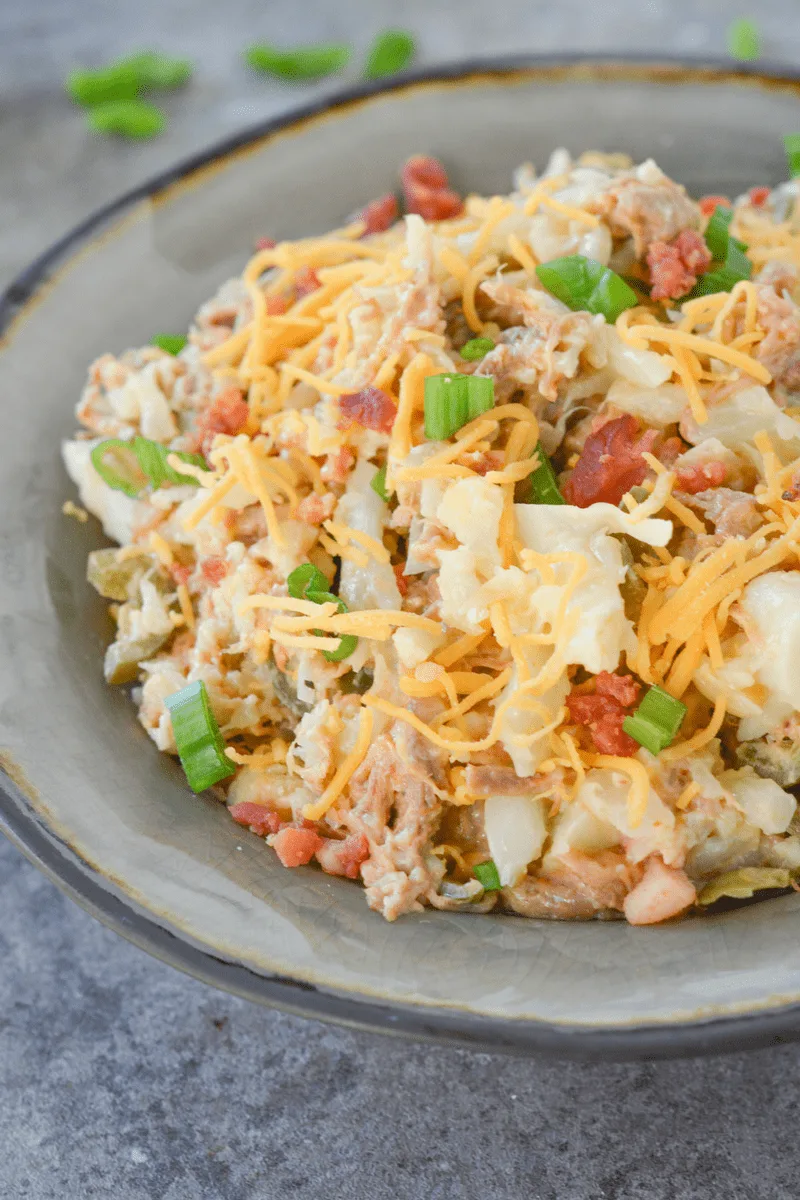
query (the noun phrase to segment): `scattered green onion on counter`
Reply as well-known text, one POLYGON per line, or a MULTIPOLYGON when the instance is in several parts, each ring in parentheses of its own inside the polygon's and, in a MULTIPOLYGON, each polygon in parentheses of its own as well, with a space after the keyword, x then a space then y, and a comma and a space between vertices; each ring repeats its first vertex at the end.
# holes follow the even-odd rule
POLYGON ((613 323, 621 313, 639 303, 636 292, 616 273, 596 260, 580 255, 570 255, 537 265, 536 270, 537 276, 548 291, 574 311, 585 311, 604 316, 607 322, 613 323))
POLYGON ((250 47, 245 53, 246 62, 256 70, 289 81, 302 81, 319 79, 341 71, 347 64, 351 56, 351 47, 343 44, 310 45, 288 50, 282 50, 267 44, 258 44, 250 47))
POLYGON ((460 357, 466 361, 478 361, 495 348, 495 343, 492 339, 485 337, 477 337, 470 340, 460 349, 460 357))
POLYGON ((539 440, 536 446, 536 452, 540 465, 531 473, 526 482, 529 488, 529 493, 521 502, 528 503, 558 505, 566 502, 559 489, 554 469, 539 440))
POLYGON ((205 684, 197 680, 165 699, 165 704, 170 713, 177 750, 190 787, 198 794, 235 772, 235 766, 225 755, 225 748, 218 724, 211 708, 205 684))
POLYGON ((426 438, 430 440, 443 440, 452 436, 465 425, 494 406, 494 383, 491 377, 461 375, 457 374, 441 374, 427 377, 424 384, 424 426, 426 438))
POLYGON ((728 49, 732 57, 740 61, 756 61, 761 55, 761 41, 758 27, 752 20, 745 18, 740 18, 735 20, 730 24, 727 35, 728 49))
POLYGON ((800 133, 791 133, 785 135, 783 140, 786 153, 789 170, 789 174, 791 178, 797 178, 800 174, 800 133))
POLYGON ((409 32, 402 30, 387 30, 377 35, 369 50, 364 68, 364 78, 375 79, 400 72, 410 65, 416 53, 416 46, 414 38, 409 32))
POLYGON ((623 730, 643 747, 656 755, 670 745, 679 730, 687 711, 686 705, 655 685, 650 687, 634 713, 623 720, 623 730))
POLYGON ((482 885, 485 891, 500 891, 502 886, 497 868, 493 860, 489 859, 474 866, 473 871, 474 876, 482 885))
POLYGON ((136 139, 146 139, 156 136, 163 131, 166 121, 164 113, 155 105, 136 99, 120 99, 94 105, 87 114, 87 123, 94 132, 136 139))

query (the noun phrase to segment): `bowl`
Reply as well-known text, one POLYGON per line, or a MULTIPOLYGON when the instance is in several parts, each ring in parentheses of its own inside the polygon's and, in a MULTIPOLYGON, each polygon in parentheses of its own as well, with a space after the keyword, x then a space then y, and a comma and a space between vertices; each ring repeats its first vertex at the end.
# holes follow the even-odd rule
POLYGON ((136 944, 208 982, 264 1003, 343 1023, 515 1051, 591 1057, 662 1056, 761 1045, 800 1035, 800 896, 796 894, 664 927, 633 928, 621 922, 565 923, 427 912, 389 925, 366 907, 360 887, 306 868, 289 873, 210 796, 192 796, 176 763, 159 754, 138 723, 126 691, 105 686, 100 665, 110 630, 104 604, 85 582, 86 554, 102 542, 99 526, 64 517, 61 503, 73 493, 60 463, 59 442, 74 428, 73 407, 90 361, 101 352, 146 343, 155 330, 180 330, 221 281, 239 272, 259 235, 283 238, 327 230, 373 197, 395 187, 398 165, 414 151, 441 156, 459 190, 507 191, 513 166, 527 159, 541 164, 554 146, 626 151, 638 160, 651 155, 693 191, 735 194, 755 183, 776 183, 785 172, 781 135, 796 127, 799 80, 718 65, 572 60, 467 64, 360 90, 253 129, 170 171, 95 215, 26 270, 1 301, 7 342, 0 369, 5 403, 0 478, 4 523, 0 580, 3 670, 0 740, 4 770, 0 820, 10 839, 78 902, 136 944))

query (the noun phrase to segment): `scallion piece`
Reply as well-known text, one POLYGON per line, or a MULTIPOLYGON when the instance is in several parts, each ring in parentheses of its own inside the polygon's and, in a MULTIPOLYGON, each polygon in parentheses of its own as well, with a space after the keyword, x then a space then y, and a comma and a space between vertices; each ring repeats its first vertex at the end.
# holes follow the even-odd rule
POLYGON ((380 498, 385 503, 389 503, 390 495, 387 491, 386 484, 387 466, 383 465, 376 473, 373 477, 370 483, 371 488, 380 498))
POLYGON ((495 343, 492 339, 485 337, 478 337, 470 340, 461 348, 460 353, 461 358, 467 361, 478 361, 495 348, 495 343))
POLYGON ((135 99, 127 100, 116 100, 95 104, 87 114, 87 123, 94 132, 136 139, 146 139, 156 136, 162 132, 166 124, 165 114, 154 105, 135 99))
POLYGON ((405 30, 387 30, 378 34, 369 51, 364 69, 364 78, 373 79, 397 73, 409 66, 415 56, 416 48, 413 36, 405 30))
POLYGON ((120 491, 135 499, 147 485, 147 478, 143 472, 132 443, 121 439, 108 439, 93 447, 90 456, 92 464, 103 482, 113 489, 120 491))
POLYGON ((551 463, 542 446, 541 440, 536 444, 536 453, 540 464, 527 480, 529 491, 522 503, 555 504, 565 504, 566 502, 559 489, 555 473, 551 463))
POLYGON ((343 44, 311 45, 284 51, 266 44, 252 45, 245 53, 246 62, 256 70, 290 81, 314 80, 341 71, 349 61, 351 54, 351 47, 343 44))
POLYGON ((157 489, 169 484, 177 486, 188 484, 199 487, 197 479, 193 476, 181 473, 168 464, 167 457, 174 454, 182 461, 205 470, 209 469, 205 460, 200 454, 173 451, 163 444, 141 437, 136 437, 133 442, 133 448, 142 469, 147 476, 152 489, 157 489))
MULTIPOLYGON (((339 662, 350 656, 355 651, 359 639, 354 635, 342 635, 338 647, 331 651, 322 651, 324 657, 331 662, 339 662)), ((316 604, 322 604, 330 602, 337 604, 339 613, 347 613, 349 610, 344 600, 327 591, 306 590, 306 598, 316 604)), ((317 636, 325 636, 324 632, 316 631, 317 636)))
POLYGON ((649 688, 633 715, 626 717, 623 722, 623 730, 638 743, 655 755, 670 745, 679 730, 687 711, 687 706, 656 685, 649 688))
POLYGON ((133 100, 140 90, 139 78, 135 68, 128 63, 122 62, 100 70, 76 69, 68 75, 65 86, 68 94, 76 103, 84 107, 90 107, 115 101, 133 100))
POLYGON ((165 703, 170 713, 177 750, 189 784, 194 792, 199 793, 234 773, 236 767, 224 754, 225 745, 211 707, 205 685, 202 681, 197 681, 166 698, 165 703))
POLYGON ((784 145, 787 157, 790 178, 797 178, 800 174, 800 133, 791 133, 784 136, 784 145))
POLYGON ((153 51, 145 51, 118 61, 113 69, 133 70, 141 90, 164 89, 173 89, 182 85, 190 79, 192 74, 192 64, 187 60, 175 58, 153 51))
POLYGON ((430 440, 443 440, 452 436, 467 423, 494 407, 494 383, 491 377, 450 374, 441 374, 427 377, 424 384, 424 420, 425 436, 430 440))
POLYGON ((485 891, 497 891, 501 890, 502 886, 497 868, 493 860, 489 859, 474 866, 473 871, 475 877, 482 885, 485 891))
POLYGON ((176 357, 187 344, 187 337, 184 335, 163 333, 154 335, 151 339, 151 344, 176 357))
POLYGON ((547 290, 574 311, 585 311, 604 316, 607 322, 614 323, 621 313, 639 303, 636 293, 621 277, 598 261, 581 255, 570 255, 537 265, 536 274, 547 290))
POLYGON ((706 244, 714 260, 722 261, 726 259, 731 244, 743 252, 746 248, 745 243, 730 234, 730 226, 733 216, 733 209, 718 205, 710 218, 704 234, 706 244))
POLYGON ((728 28, 728 48, 732 57, 740 61, 755 61, 760 57, 761 49, 761 41, 758 29, 754 22, 746 18, 740 18, 733 21, 728 28))
POLYGON ((309 591, 320 592, 328 592, 329 582, 325 575, 316 566, 308 562, 294 569, 287 578, 287 585, 290 596, 295 599, 307 599, 309 591))

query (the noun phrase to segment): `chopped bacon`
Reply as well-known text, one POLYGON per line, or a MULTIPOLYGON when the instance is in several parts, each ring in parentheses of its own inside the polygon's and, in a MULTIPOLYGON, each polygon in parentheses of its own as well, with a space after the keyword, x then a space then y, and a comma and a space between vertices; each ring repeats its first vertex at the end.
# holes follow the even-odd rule
POLYGON ((213 586, 216 586, 228 575, 229 565, 225 558, 218 556, 210 556, 201 561, 201 573, 204 579, 213 586))
POLYGON ((343 420, 339 422, 339 428, 346 429, 355 423, 374 431, 388 434, 391 430, 397 414, 397 407, 390 395, 380 389, 371 386, 355 393, 350 393, 340 396, 339 405, 343 420))
POLYGON ((303 267, 297 273, 294 280, 294 285, 296 296, 298 299, 315 291, 321 286, 321 281, 315 271, 311 268, 307 267, 303 267))
POLYGON ((316 857, 323 870, 329 874, 344 876, 351 879, 358 879, 361 864, 369 857, 369 845, 366 837, 360 834, 354 834, 342 840, 322 839, 322 844, 316 851, 316 857))
POLYGON ((447 219, 460 215, 463 210, 463 202, 457 194, 448 187, 448 175, 441 163, 434 157, 417 155, 408 159, 403 168, 401 175, 402 190, 407 211, 421 216, 426 220, 435 221, 447 219))
POLYGON ((258 803, 244 801, 231 806, 228 811, 232 818, 241 825, 249 827, 252 831, 260 836, 277 833, 281 824, 281 817, 276 811, 258 803))
POLYGON ((638 743, 623 731, 622 725, 628 711, 638 700, 641 689, 639 684, 629 676, 622 676, 603 671, 594 680, 595 691, 591 693, 571 692, 566 701, 572 721, 588 728, 593 744, 600 753, 621 756, 632 756, 639 748, 638 743))
POLYGON ((387 231, 398 218, 399 208, 396 196, 392 193, 388 193, 368 203, 357 218, 365 224, 365 235, 374 234, 387 231))
POLYGON ((696 231, 685 229, 669 243, 655 241, 648 247, 647 262, 650 272, 652 300, 673 299, 683 296, 694 287, 698 275, 708 270, 711 264, 712 258, 704 240, 696 231))
POLYGON ((408 594, 408 580, 404 574, 406 564, 405 561, 393 565, 393 570, 396 578, 397 586, 401 596, 404 597, 408 594))
POLYGON ((271 844, 282 864, 286 867, 294 867, 309 863, 316 853, 324 844, 323 840, 314 829, 286 826, 276 833, 271 844))
POLYGON ((652 452, 660 436, 657 431, 648 429, 639 437, 637 421, 630 414, 606 422, 600 429, 588 435, 579 459, 563 489, 563 493, 568 502, 584 509, 597 501, 618 505, 624 494, 643 481, 648 469, 643 453, 652 452))
POLYGON ((334 493, 326 493, 324 497, 312 492, 298 503, 297 516, 299 520, 311 525, 318 526, 326 519, 331 516, 335 501, 334 493))
POLYGON ((676 474, 675 487, 683 492, 694 495, 707 489, 721 486, 725 480, 727 472, 725 464, 719 461, 710 460, 702 463, 697 463, 678 470, 676 474))
POLYGON ((177 563, 172 563, 168 569, 171 576, 176 584, 181 585, 186 585, 192 572, 192 567, 177 563))
POLYGON ((279 294, 268 295, 265 302, 267 315, 272 316, 276 316, 285 314, 289 306, 290 300, 285 294, 279 294))
POLYGON ((240 390, 234 387, 229 387, 216 398, 209 408, 200 414, 197 427, 198 443, 202 452, 206 455, 210 452, 214 438, 218 433, 233 436, 241 432, 249 419, 249 408, 240 390))
POLYGON ((668 467, 672 466, 677 458, 685 452, 685 445, 680 437, 672 436, 664 440, 658 447, 657 452, 657 456, 660 462, 668 467))
POLYGON ((771 193, 771 189, 767 186, 757 186, 750 189, 748 196, 751 205, 755 207, 762 207, 767 201, 771 193))
POLYGON ((710 217, 718 206, 732 208, 731 201, 724 195, 710 194, 699 198, 698 205, 703 215, 710 217))
POLYGON ((355 454, 347 447, 343 447, 328 455, 320 473, 325 482, 344 483, 355 461, 355 454))
POLYGON ((256 249, 259 251, 275 248, 277 244, 274 239, 267 237, 259 237, 256 242, 256 249))

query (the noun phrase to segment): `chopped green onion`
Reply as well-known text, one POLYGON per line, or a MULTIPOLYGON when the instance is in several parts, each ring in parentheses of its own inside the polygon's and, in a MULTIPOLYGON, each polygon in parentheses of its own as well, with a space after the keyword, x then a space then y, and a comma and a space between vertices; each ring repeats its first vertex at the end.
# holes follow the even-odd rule
POLYGON ((166 483, 178 486, 187 484, 198 486, 198 481, 194 476, 181 473, 168 464, 167 457, 174 454, 183 462, 208 470, 207 463, 201 455, 174 451, 161 443, 137 436, 133 442, 133 448, 142 469, 147 476, 151 486, 155 489, 162 488, 166 483))
POLYGON ((189 61, 168 56, 155 51, 145 51, 120 60, 114 65, 114 69, 130 69, 136 74, 140 90, 171 89, 181 86, 192 77, 192 65, 189 61))
POLYGON ((79 105, 89 107, 114 101, 132 100, 137 96, 140 86, 136 69, 123 62, 100 70, 74 70, 68 75, 65 86, 68 94, 79 105))
POLYGON ((178 355, 187 343, 187 337, 179 334, 156 334, 151 339, 151 344, 174 356, 178 355))
POLYGON ((730 291, 737 282, 749 279, 752 271, 752 264, 743 252, 734 243, 736 239, 731 239, 726 260, 715 269, 700 276, 695 286, 684 299, 693 299, 701 296, 730 291))
POLYGON ((623 723, 623 730, 655 756, 672 743, 683 721, 687 711, 687 706, 656 685, 650 688, 632 716, 626 717, 623 723))
POLYGON ((548 291, 574 311, 585 311, 604 316, 607 322, 613 323, 622 312, 638 304, 638 296, 621 277, 598 261, 581 255, 570 255, 537 265, 535 273, 548 291))
POLYGON ((290 596, 295 599, 307 599, 309 590, 317 592, 326 592, 329 586, 329 582, 325 575, 312 563, 308 562, 294 569, 287 578, 287 585, 290 596))
POLYGON ((164 113, 154 105, 135 99, 123 100, 122 99, 97 104, 91 108, 87 116, 88 125, 95 132, 137 139, 146 139, 156 136, 162 132, 166 123, 164 113))
POLYGON ((526 503, 551 504, 565 504, 566 502, 560 492, 554 469, 539 440, 536 446, 536 453, 540 464, 531 474, 526 481, 529 486, 529 495, 521 502, 526 503))
POLYGON ((364 69, 365 78, 374 79, 400 72, 410 65, 416 53, 416 46, 413 36, 405 30, 387 30, 377 35, 368 53, 364 69))
POLYGON ((256 70, 290 81, 318 79, 343 70, 352 55, 350 46, 342 44, 300 46, 293 50, 281 50, 269 45, 252 45, 245 53, 246 62, 256 70))
POLYGON ((491 377, 461 375, 457 374, 441 374, 427 377, 424 384, 424 410, 425 436, 430 440, 443 440, 453 435, 467 423, 494 407, 494 383, 491 377))
MULTIPOLYGON (((331 662, 339 662, 350 656, 355 651, 359 639, 354 635, 342 635, 338 647, 331 651, 322 651, 324 657, 331 662)), ((349 611, 345 601, 328 591, 307 590, 305 595, 307 599, 317 604, 322 604, 330 602, 337 604, 339 613, 345 613, 349 611)), ((326 636, 324 632, 316 631, 317 636, 326 636)))
POLYGON ((370 485, 373 491, 387 504, 390 499, 390 495, 387 491, 386 484, 387 467, 385 464, 376 472, 371 481, 370 485))
POLYGON ((478 361, 495 348, 495 343, 492 339, 485 337, 478 337, 470 340, 461 348, 460 353, 461 358, 467 361, 478 361))
POLYGON ((794 178, 800 176, 800 133, 791 133, 784 136, 784 144, 788 162, 790 178, 794 178))
POLYGON ((733 216, 733 209, 718 205, 710 218, 704 234, 705 241, 713 259, 721 261, 725 260, 731 243, 743 252, 746 248, 745 243, 730 234, 730 226, 733 216))
POLYGON ((497 868, 493 860, 489 859, 474 866, 473 871, 475 877, 482 885, 485 891, 497 891, 501 890, 502 886, 497 868))
POLYGON ((197 681, 166 698, 165 703, 170 713, 177 750, 189 784, 194 792, 199 793, 234 773, 235 767, 225 755, 224 742, 210 704, 205 685, 202 681, 197 681))
POLYGON ((754 21, 744 18, 738 18, 729 25, 727 38, 729 51, 732 57, 740 61, 754 61, 760 57, 761 49, 761 42, 758 29, 754 21))
POLYGON ((100 477, 110 488, 123 492, 131 498, 136 498, 147 485, 147 480, 143 473, 132 443, 121 439, 110 439, 97 444, 92 450, 90 456, 92 464, 100 477))

